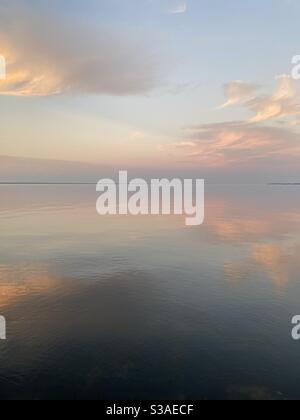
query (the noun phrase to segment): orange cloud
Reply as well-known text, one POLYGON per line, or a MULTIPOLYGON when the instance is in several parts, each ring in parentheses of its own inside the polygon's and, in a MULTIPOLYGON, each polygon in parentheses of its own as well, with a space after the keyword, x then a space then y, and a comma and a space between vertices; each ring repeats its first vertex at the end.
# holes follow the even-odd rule
POLYGON ((119 34, 107 27, 101 30, 95 25, 91 25, 87 28, 82 22, 73 23, 58 16, 41 6, 37 10, 27 9, 21 5, 15 7, 12 0, 10 6, 0 5, 1 24, 0 29, 0 50, 7 62, 7 77, 0 85, 0 94, 5 95, 28 96, 45 96, 63 93, 80 94, 92 94, 131 95, 149 92, 160 85, 162 60, 156 57, 156 45, 148 43, 142 36, 135 38, 129 35, 119 34))
POLYGON ((224 86, 224 92, 226 99, 226 103, 220 107, 227 107, 237 105, 241 105, 256 114, 250 119, 250 123, 254 123, 270 121, 281 119, 291 119, 294 124, 298 124, 300 119, 300 95, 295 83, 291 76, 286 74, 275 77, 278 85, 272 95, 258 96, 256 93, 259 85, 250 84, 240 81, 234 81, 229 83, 224 86))
POLYGON ((291 118, 292 122, 296 124, 300 116, 300 96, 298 90, 296 89, 295 82, 289 75, 282 75, 275 78, 278 82, 278 86, 273 95, 264 97, 258 97, 249 102, 248 105, 249 109, 255 112, 256 114, 250 121, 255 123, 280 119, 291 118))
POLYGON ((254 94, 258 87, 257 85, 253 85, 245 83, 242 81, 233 81, 224 85, 224 93, 226 98, 226 102, 220 107, 222 108, 232 106, 249 100, 254 97, 254 94))
POLYGON ((287 75, 283 75, 276 78, 278 85, 273 94, 264 96, 257 96, 256 92, 259 86, 238 81, 230 82, 224 86, 226 101, 221 108, 237 105, 241 105, 255 114, 252 118, 242 121, 223 122, 197 125, 186 128, 181 141, 171 144, 168 150, 172 149, 174 155, 177 159, 180 153, 180 160, 205 167, 228 167, 234 165, 257 165, 260 161, 264 164, 275 164, 281 166, 285 163, 299 165, 300 149, 300 134, 296 127, 300 122, 300 95, 291 77, 287 75), (275 126, 274 122, 282 124, 275 126))
POLYGON ((240 122, 232 123, 221 123, 197 126, 190 129, 187 135, 188 139, 180 143, 175 143, 173 146, 174 150, 182 149, 186 151, 185 158, 192 162, 206 166, 221 166, 226 165, 256 162, 261 159, 265 159, 270 161, 278 156, 282 155, 295 158, 300 156, 300 137, 297 132, 283 128, 262 126, 240 122))

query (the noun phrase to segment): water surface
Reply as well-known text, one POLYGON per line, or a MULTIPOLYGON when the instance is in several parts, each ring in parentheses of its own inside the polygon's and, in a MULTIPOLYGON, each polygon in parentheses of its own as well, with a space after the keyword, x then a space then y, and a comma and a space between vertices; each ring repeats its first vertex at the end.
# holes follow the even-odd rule
POLYGON ((300 312, 300 192, 298 186, 207 186, 205 225, 186 229, 183 217, 99 217, 95 211, 96 194, 93 185, 0 186, 0 314, 7 318, 8 340, 0 342, 0 398, 13 399, 220 399, 274 399, 299 398, 300 367, 299 363, 300 343, 291 340, 291 318, 300 312))

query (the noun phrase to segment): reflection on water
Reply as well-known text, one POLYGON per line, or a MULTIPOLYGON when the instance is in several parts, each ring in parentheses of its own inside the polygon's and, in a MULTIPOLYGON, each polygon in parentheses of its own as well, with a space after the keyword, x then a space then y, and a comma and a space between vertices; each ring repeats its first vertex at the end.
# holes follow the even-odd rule
POLYGON ((292 316, 300 312, 300 260, 300 195, 297 187, 208 187, 206 202, 206 220, 204 226, 186 229, 182 217, 99 217, 95 209, 96 195, 92 186, 2 186, 0 212, 0 313, 6 317, 8 326, 8 340, 0 343, 0 398, 27 398, 174 399, 184 398, 201 399, 224 398, 272 399, 299 398, 300 367, 298 363, 299 343, 292 341, 290 335, 292 316))

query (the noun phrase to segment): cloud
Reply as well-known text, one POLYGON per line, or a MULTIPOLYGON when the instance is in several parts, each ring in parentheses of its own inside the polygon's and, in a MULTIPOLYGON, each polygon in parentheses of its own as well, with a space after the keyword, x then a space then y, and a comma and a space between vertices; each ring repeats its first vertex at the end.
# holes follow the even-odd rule
POLYGON ((240 105, 255 115, 244 121, 237 121, 195 125, 186 129, 180 141, 172 144, 171 148, 176 157, 202 167, 232 167, 245 165, 249 167, 291 167, 299 168, 300 148, 300 134, 296 127, 300 122, 300 95, 291 77, 287 75, 276 76, 277 86, 272 94, 263 96, 257 95, 258 85, 250 84, 240 81, 233 81, 224 86, 226 101, 222 108, 227 106, 240 105), (281 126, 277 125, 280 121, 281 126))
POLYGON ((255 123, 286 119, 296 125, 298 125, 300 120, 300 95, 294 81, 290 75, 281 75, 274 78, 277 82, 277 86, 272 95, 257 96, 256 92, 259 86, 258 85, 250 84, 240 81, 234 81, 229 83, 224 86, 224 90, 226 101, 221 107, 222 108, 237 105, 241 105, 255 115, 250 118, 250 122, 255 123))
POLYGON ((178 3, 171 5, 168 9, 168 13, 171 14, 182 14, 187 12, 187 3, 186 1, 176 2, 178 3))
POLYGON ((296 89, 294 80, 288 75, 282 75, 275 78, 278 82, 278 86, 273 95, 264 97, 258 97, 254 99, 247 104, 249 109, 255 113, 255 115, 251 120, 251 122, 261 122, 282 119, 287 118, 291 118, 294 124, 297 124, 300 117, 300 96, 298 90, 296 89))
POLYGON ((263 126, 241 122, 226 122, 196 126, 190 128, 185 136, 185 141, 173 145, 174 150, 185 149, 185 158, 191 162, 203 166, 217 166, 236 165, 258 163, 262 160, 264 163, 278 160, 282 161, 283 157, 293 158, 299 161, 300 155, 300 137, 298 133, 284 128, 263 126))
POLYGON ((190 141, 185 141, 177 143, 176 142, 176 147, 181 148, 192 148, 197 147, 197 143, 190 141))
POLYGON ((9 3, 5 2, 0 7, 0 51, 7 59, 7 80, 0 83, 0 94, 28 96, 42 96, 66 93, 75 94, 86 94, 131 95, 145 93, 161 85, 163 69, 162 60, 153 43, 148 42, 142 36, 130 36, 129 31, 124 31, 104 25, 100 28, 90 22, 85 24, 83 19, 78 21, 74 19, 52 14, 51 9, 43 7, 22 7, 23 2, 16 5, 13 0, 9 3))
POLYGON ((220 107, 226 107, 231 106, 248 101, 252 98, 254 94, 258 87, 257 85, 248 84, 241 81, 233 81, 224 85, 224 93, 226 98, 226 102, 220 107))

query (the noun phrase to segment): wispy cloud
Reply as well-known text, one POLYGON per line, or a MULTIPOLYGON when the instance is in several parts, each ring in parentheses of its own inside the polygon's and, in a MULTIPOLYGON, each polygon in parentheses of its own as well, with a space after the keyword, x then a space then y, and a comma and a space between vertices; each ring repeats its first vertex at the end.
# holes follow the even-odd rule
POLYGON ((251 122, 260 122, 283 119, 289 119, 294 124, 298 124, 300 117, 300 95, 295 85, 295 81, 288 75, 281 75, 276 78, 278 85, 273 95, 269 96, 255 98, 247 104, 249 109, 255 113, 255 115, 251 120, 251 122))
POLYGON ((299 124, 300 118, 300 94, 295 82, 290 75, 280 75, 275 78, 277 85, 274 91, 271 95, 258 95, 257 91, 259 87, 258 85, 250 84, 240 81, 234 81, 229 83, 224 86, 224 93, 226 98, 226 102, 220 108, 238 105, 241 105, 255 115, 250 118, 250 122, 257 123, 284 119, 289 121, 293 124, 299 124))
POLYGON ((224 85, 224 91, 226 102, 220 107, 223 108, 231 106, 248 101, 253 98, 256 91, 258 87, 257 85, 244 83, 243 81, 233 81, 224 85))
POLYGON ((238 105, 255 115, 243 121, 237 121, 195 125, 186 129, 180 142, 172 143, 171 148, 176 156, 189 162, 202 167, 229 167, 235 165, 252 165, 256 166, 261 164, 294 164, 298 166, 300 155, 300 135, 297 125, 300 121, 300 95, 291 77, 286 75, 276 77, 277 86, 273 93, 268 95, 258 95, 259 86, 238 81, 229 82, 224 86, 226 102, 221 108, 238 105), (280 121, 281 126, 277 125, 280 121))
POLYGON ((182 2, 178 2, 172 5, 168 8, 168 13, 171 14, 182 14, 187 12, 187 10, 188 6, 187 1, 180 1, 182 2))
POLYGON ((207 125, 201 125, 197 127, 191 127, 186 136, 191 142, 191 146, 186 140, 186 155, 192 162, 216 166, 225 165, 247 163, 257 163, 261 160, 276 160, 285 157, 293 157, 299 160, 300 154, 300 147, 299 134, 289 129, 277 127, 267 127, 241 122, 234 122, 230 123, 218 123, 207 125))

